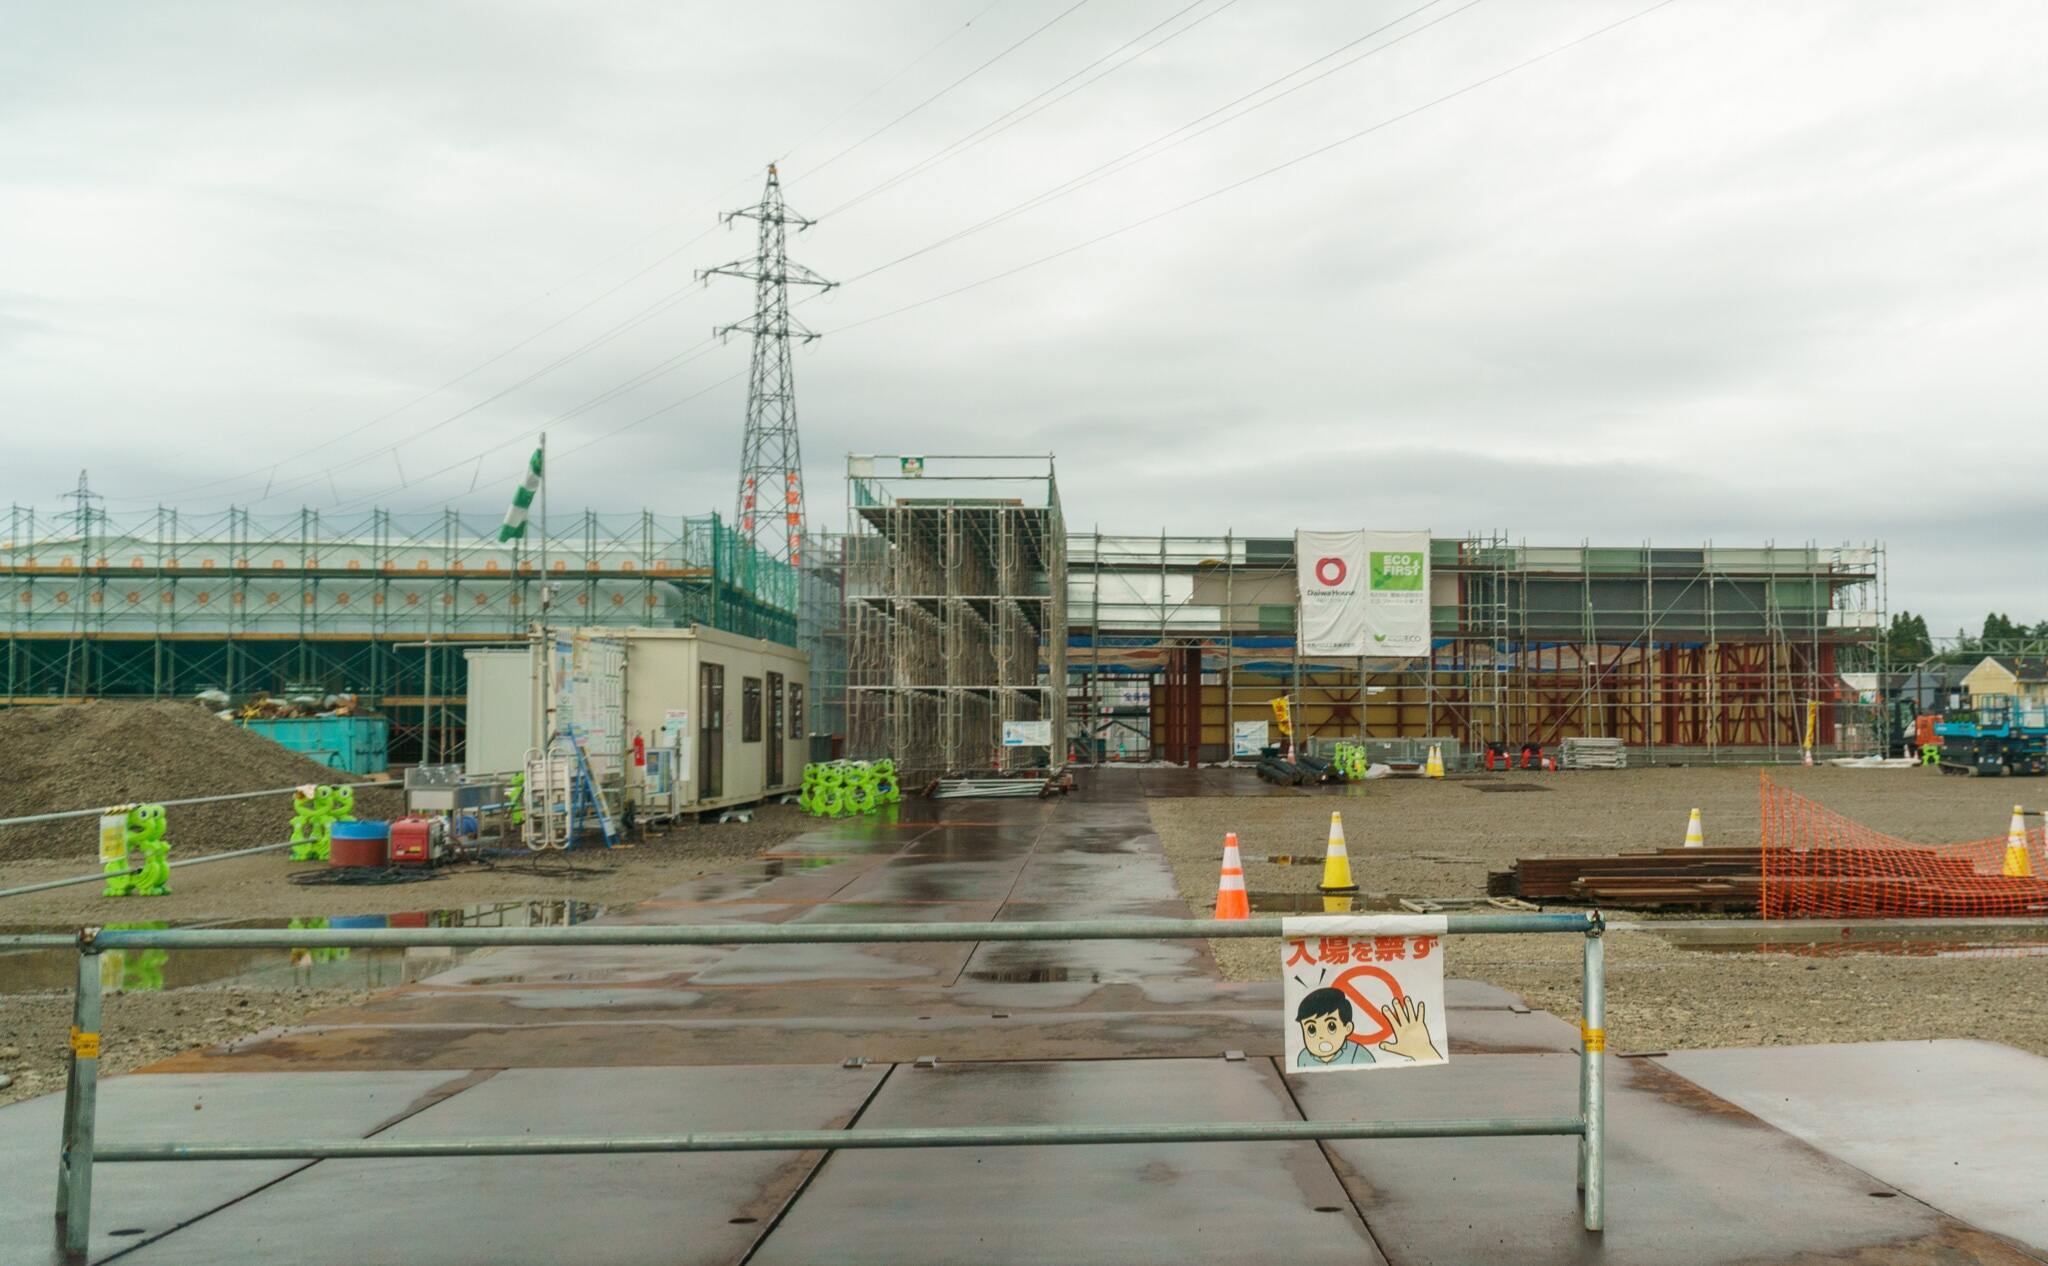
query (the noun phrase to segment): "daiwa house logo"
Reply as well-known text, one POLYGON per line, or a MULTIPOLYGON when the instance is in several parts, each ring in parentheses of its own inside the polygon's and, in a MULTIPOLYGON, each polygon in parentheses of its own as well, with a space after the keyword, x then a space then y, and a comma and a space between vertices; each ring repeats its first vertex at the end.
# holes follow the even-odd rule
POLYGON ((1424 554, 1420 551, 1373 551, 1370 555, 1370 587, 1375 591, 1400 591, 1419 592, 1423 589, 1424 567, 1424 554))

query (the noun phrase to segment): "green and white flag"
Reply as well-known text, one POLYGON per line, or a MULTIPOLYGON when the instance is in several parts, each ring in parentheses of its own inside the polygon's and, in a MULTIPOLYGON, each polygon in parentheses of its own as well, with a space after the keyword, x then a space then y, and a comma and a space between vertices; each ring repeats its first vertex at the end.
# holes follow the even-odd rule
POLYGON ((530 460, 528 470, 509 507, 498 538, 501 542, 525 538, 530 508, 540 487, 543 474, 543 450, 537 447, 530 460))

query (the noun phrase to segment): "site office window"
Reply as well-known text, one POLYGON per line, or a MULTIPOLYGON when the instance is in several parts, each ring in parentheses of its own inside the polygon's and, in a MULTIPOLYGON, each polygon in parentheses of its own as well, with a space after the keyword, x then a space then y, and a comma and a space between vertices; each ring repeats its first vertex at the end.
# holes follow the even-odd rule
POLYGON ((804 687, 802 683, 792 682, 789 686, 789 725, 787 735, 788 739, 801 739, 805 737, 803 708, 804 704, 804 687))
POLYGON ((753 743, 762 741, 763 682, 760 678, 744 677, 742 687, 742 742, 753 743))

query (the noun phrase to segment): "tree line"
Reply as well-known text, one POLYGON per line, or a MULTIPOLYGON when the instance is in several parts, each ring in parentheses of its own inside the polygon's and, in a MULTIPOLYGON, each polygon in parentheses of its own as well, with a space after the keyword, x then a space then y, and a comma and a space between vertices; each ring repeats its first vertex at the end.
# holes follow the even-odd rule
POLYGON ((1892 667, 1899 668, 1933 659, 1948 663, 1970 662, 1998 652, 2040 654, 2048 647, 2048 619, 2031 625, 2002 613, 1987 614, 1977 635, 1959 627, 1950 646, 1944 646, 1938 654, 1924 616, 1902 610, 1892 616, 1887 632, 1887 654, 1892 667))

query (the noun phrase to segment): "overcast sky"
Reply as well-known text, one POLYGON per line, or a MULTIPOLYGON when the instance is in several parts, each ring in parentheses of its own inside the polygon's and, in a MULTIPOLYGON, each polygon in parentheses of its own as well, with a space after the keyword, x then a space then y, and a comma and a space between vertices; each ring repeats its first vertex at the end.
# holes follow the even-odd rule
POLYGON ((715 323, 747 314, 748 283, 693 284, 693 271, 751 253, 750 225, 717 229, 715 212, 755 200, 765 164, 780 155, 791 206, 820 220, 791 255, 846 286, 797 310, 824 337, 796 358, 812 513, 841 522, 846 452, 1055 452, 1069 524, 1108 531, 1284 534, 1299 526, 1501 530, 1534 543, 1888 543, 1891 608, 1926 612, 1939 633, 1996 609, 2048 619, 2042 349, 2048 300, 2048 7, 2025 2, 1682 0, 1439 104, 1430 103, 1641 10, 1650 0, 1439 1, 1253 0, 865 0, 855 3, 0 3, 0 499, 54 508, 83 465, 118 513, 149 505, 502 510, 537 430, 550 430, 552 507, 730 512, 745 399, 746 341, 700 347, 715 323), (1085 243, 1383 123, 1355 140, 1044 264, 892 316, 829 333, 1085 243), (1146 160, 909 261, 866 274, 1134 151, 1146 160), (870 191, 1065 81, 1063 98, 880 192, 870 191), (1351 48, 1184 131, 1175 131, 1348 44, 1351 48), (1230 116, 1334 67, 1273 105, 1230 116))

